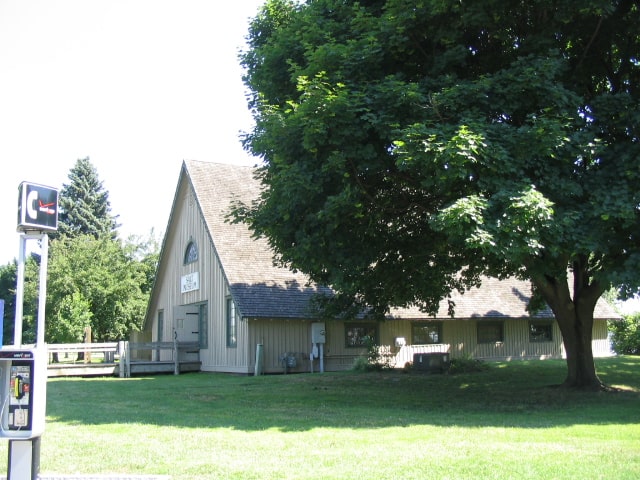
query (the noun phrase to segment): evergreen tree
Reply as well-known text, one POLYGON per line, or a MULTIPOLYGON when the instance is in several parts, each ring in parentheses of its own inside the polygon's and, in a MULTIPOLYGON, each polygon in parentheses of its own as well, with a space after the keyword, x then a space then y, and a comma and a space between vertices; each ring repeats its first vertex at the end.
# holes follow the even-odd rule
POLYGON ((56 237, 63 235, 74 237, 81 235, 90 235, 97 239, 106 236, 113 239, 117 238, 117 216, 112 216, 108 193, 104 190, 103 184, 100 180, 96 169, 88 158, 78 159, 69 174, 70 184, 63 184, 59 199, 59 210, 58 233, 51 236, 56 237))
MULTIPOLYGON (((70 184, 63 186, 59 199, 59 232, 52 233, 49 251, 45 336, 47 342, 82 342, 85 327, 91 326, 94 340, 101 341, 127 338, 131 332, 140 329, 154 277, 159 247, 152 233, 148 239, 132 237, 124 242, 117 238, 117 217, 112 215, 108 196, 89 158, 79 159, 69 173, 70 184)), ((36 302, 38 293, 39 255, 33 254, 27 258, 25 272, 23 322, 23 344, 34 341, 37 313, 36 302)), ((0 298, 5 299, 4 332, 5 344, 12 340, 15 312, 16 260, 5 266, 0 266, 0 298)))

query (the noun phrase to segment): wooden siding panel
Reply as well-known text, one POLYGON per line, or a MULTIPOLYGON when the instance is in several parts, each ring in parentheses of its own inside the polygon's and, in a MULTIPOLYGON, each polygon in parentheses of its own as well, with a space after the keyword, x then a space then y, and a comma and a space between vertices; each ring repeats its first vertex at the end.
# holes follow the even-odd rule
POLYGON ((255 367, 257 345, 261 343, 263 354, 263 373, 284 373, 283 357, 288 352, 296 358, 296 366, 286 370, 293 372, 310 372, 310 363, 309 359, 312 347, 311 342, 311 322, 299 320, 276 320, 252 319, 247 321, 250 333, 248 336, 250 340, 249 348, 251 348, 250 357, 250 369, 252 373, 255 367))
MULTIPOLYGON (((529 338, 529 319, 506 319, 504 323, 504 341, 490 344, 477 344, 477 320, 443 320, 443 343, 430 345, 411 345, 411 321, 397 320, 379 323, 379 335, 382 351, 390 353, 390 366, 400 368, 413 361, 414 354, 435 352, 450 353, 452 358, 457 358, 467 355, 481 359, 501 360, 563 358, 560 329, 555 321, 552 325, 552 342, 531 342, 529 338), (396 346, 395 341, 397 337, 403 337, 407 343, 405 346, 396 346)), ((293 351, 297 353, 298 365, 293 371, 310 371, 309 354, 311 350, 310 337, 310 321, 275 321, 253 320, 250 322, 252 347, 249 373, 253 373, 256 343, 262 343, 265 356, 265 373, 275 373, 284 371, 279 359, 284 352, 293 351)), ((324 366, 326 371, 344 370, 352 368, 358 356, 366 355, 366 349, 345 347, 345 322, 337 321, 325 321, 327 342, 324 348, 324 366)), ((596 321, 594 327, 594 357, 611 355, 607 336, 606 321, 596 321)), ((319 367, 319 359, 314 359, 313 370, 317 372, 319 367)))
MULTIPOLYGON (((504 341, 490 344, 477 344, 477 320, 445 320, 443 324, 443 343, 434 345, 411 345, 411 331, 410 322, 399 320, 397 325, 391 328, 383 327, 381 331, 381 344, 394 354, 393 364, 397 367, 401 367, 407 362, 412 362, 414 353, 449 352, 453 358, 469 355, 475 358, 499 360, 560 358, 565 357, 560 330, 556 322, 552 322, 552 342, 531 342, 529 336, 529 319, 506 319, 504 325, 504 341), (396 336, 402 336, 407 340, 407 345, 403 347, 395 347, 395 340, 396 336)), ((593 336, 593 352, 595 357, 608 356, 612 354, 608 336, 607 321, 597 319, 594 323, 593 336)))
MULTIPOLYGON (((206 303, 208 307, 207 348, 199 351, 203 371, 247 371, 248 359, 248 352, 246 344, 247 330, 241 321, 238 325, 238 348, 226 348, 226 333, 225 302, 229 292, 225 278, 197 204, 187 183, 183 181, 177 194, 172 217, 173 221, 165 238, 163 249, 162 270, 158 272, 155 289, 158 292, 149 310, 151 317, 147 323, 146 331, 150 332, 154 341, 158 340, 155 326, 158 310, 164 310, 165 314, 163 340, 167 341, 173 339, 173 310, 174 306, 206 303), (181 277, 194 272, 199 273, 199 289, 181 294, 181 277), (198 261, 184 266, 184 254, 190 241, 196 242, 198 250, 198 261)), ((168 359, 172 352, 162 352, 162 359, 168 359)))
POLYGON ((612 349, 611 341, 609 336, 608 323, 604 320, 594 320, 593 335, 593 351, 594 357, 605 357, 615 355, 612 349))
POLYGON ((326 333, 327 343, 324 350, 325 351, 324 358, 325 370, 334 370, 338 371, 351 369, 359 356, 364 356, 368 353, 365 348, 355 348, 346 346, 345 329, 347 324, 359 323, 355 322, 331 321, 325 321, 326 327, 326 333))
POLYGON ((249 373, 250 369, 249 363, 250 359, 246 321, 239 319, 237 325, 237 347, 227 347, 226 316, 226 300, 230 294, 222 270, 218 269, 219 278, 217 284, 223 288, 214 288, 209 305, 209 349, 201 351, 202 371, 245 373, 249 373))

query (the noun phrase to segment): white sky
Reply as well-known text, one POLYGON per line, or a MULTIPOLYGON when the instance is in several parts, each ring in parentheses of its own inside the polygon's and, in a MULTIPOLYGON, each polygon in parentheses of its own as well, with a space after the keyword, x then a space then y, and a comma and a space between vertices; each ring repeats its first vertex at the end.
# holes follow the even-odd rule
POLYGON ((124 239, 131 234, 147 236, 153 227, 157 238, 164 234, 182 161, 188 159, 250 165, 258 163, 242 150, 238 134, 251 129, 251 117, 247 110, 237 53, 244 43, 249 18, 254 16, 264 0, 235 0, 226 2, 210 0, 0 0, 0 266, 18 257, 19 235, 16 231, 18 186, 23 180, 58 188, 69 183, 68 174, 78 158, 89 157, 109 195, 113 215, 119 215, 120 234, 124 239))

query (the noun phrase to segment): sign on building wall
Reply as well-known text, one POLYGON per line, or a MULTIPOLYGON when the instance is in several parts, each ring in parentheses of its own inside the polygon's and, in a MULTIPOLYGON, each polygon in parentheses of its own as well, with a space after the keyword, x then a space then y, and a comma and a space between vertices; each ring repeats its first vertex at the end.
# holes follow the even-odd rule
POLYGON ((193 273, 185 275, 181 277, 181 293, 185 293, 199 289, 199 272, 193 272, 193 273))
POLYGON ((58 190, 50 187, 27 182, 22 182, 19 187, 18 222, 18 231, 53 231, 57 230, 58 216, 58 190))

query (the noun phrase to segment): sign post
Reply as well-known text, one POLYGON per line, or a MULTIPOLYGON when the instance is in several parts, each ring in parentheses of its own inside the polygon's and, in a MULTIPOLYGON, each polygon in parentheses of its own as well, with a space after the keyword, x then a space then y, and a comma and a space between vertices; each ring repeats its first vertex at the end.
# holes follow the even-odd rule
POLYGON ((4 312, 5 300, 1 299, 0 300, 0 346, 4 344, 3 336, 4 334, 4 312))
POLYGON ((58 208, 58 191, 50 187, 26 182, 22 182, 19 187, 18 222, 17 230, 21 233, 20 238, 17 272, 14 341, 12 346, 1 346, 0 351, 0 400, 5 407, 0 414, 0 437, 9 438, 7 480, 37 480, 39 472, 40 452, 40 437, 44 431, 46 402, 46 388, 47 378, 46 369, 48 353, 45 341, 45 320, 46 288, 48 261, 48 236, 46 232, 57 230, 58 208), (24 275, 27 240, 39 240, 41 248, 41 259, 39 277, 38 308, 35 346, 22 346, 23 324, 24 275))

